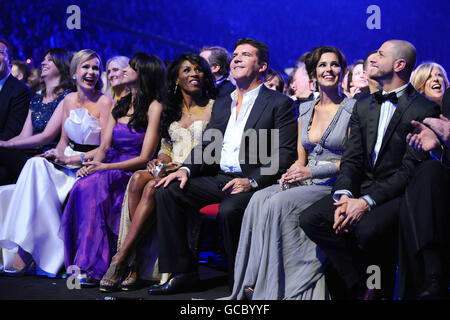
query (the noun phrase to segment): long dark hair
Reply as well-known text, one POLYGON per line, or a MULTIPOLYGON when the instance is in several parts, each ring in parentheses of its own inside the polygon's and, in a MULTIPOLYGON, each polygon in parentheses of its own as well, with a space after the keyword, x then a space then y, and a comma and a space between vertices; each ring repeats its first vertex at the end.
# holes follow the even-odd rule
POLYGON ((179 75, 179 71, 184 61, 188 61, 194 65, 198 66, 200 70, 204 75, 202 84, 201 93, 202 97, 210 99, 215 99, 217 90, 215 84, 215 80, 207 61, 197 54, 193 53, 183 53, 175 60, 170 63, 167 69, 166 77, 167 91, 167 101, 163 106, 160 131, 162 137, 166 138, 170 138, 168 131, 170 124, 174 121, 180 120, 182 115, 182 103, 183 97, 181 91, 176 84, 179 75))
MULTIPOLYGON (((73 55, 72 53, 65 49, 59 48, 52 48, 45 51, 42 61, 48 53, 50 56, 50 60, 54 63, 60 74, 60 81, 58 85, 54 89, 52 93, 58 95, 62 93, 67 90, 76 91, 76 86, 74 81, 70 75, 70 65, 73 55)), ((42 92, 42 96, 46 96, 46 88, 44 87, 42 92)))
MULTIPOLYGON (((155 100, 159 102, 163 102, 164 92, 164 83, 165 66, 161 59, 155 55, 148 55, 142 52, 138 52, 132 56, 129 63, 130 67, 137 72, 136 89, 136 93, 134 98, 133 107, 134 111, 127 125, 137 130, 148 126, 148 122, 147 114, 150 103, 155 100)), ((116 106, 112 109, 112 115, 116 120, 126 115, 131 105, 132 99, 132 95, 128 94, 117 102, 116 106)))

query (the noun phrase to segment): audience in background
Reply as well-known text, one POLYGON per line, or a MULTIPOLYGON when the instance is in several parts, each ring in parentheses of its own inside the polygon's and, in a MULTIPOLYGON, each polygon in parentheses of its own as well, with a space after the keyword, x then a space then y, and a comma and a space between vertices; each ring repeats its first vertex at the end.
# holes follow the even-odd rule
POLYGON ((28 109, 31 97, 31 91, 25 84, 14 77, 10 72, 12 56, 12 50, 10 45, 5 39, 0 39, 0 140, 8 140, 18 135, 21 131, 26 119, 28 113, 28 109))
POLYGON ((373 75, 377 73, 377 68, 375 67, 375 63, 374 59, 378 53, 378 51, 376 50, 369 53, 364 60, 363 66, 364 72, 365 72, 367 77, 369 90, 364 91, 355 95, 354 99, 359 99, 363 98, 368 95, 376 92, 382 90, 381 84, 375 79, 374 80, 373 75))
POLYGON ((364 64, 363 60, 359 60, 349 68, 347 84, 347 91, 352 99, 357 94, 369 90, 368 83, 368 79, 366 73, 364 72, 363 65, 364 64))
POLYGON ((314 93, 316 89, 316 85, 313 80, 311 80, 306 69, 304 61, 309 53, 304 53, 296 64, 296 67, 293 72, 293 80, 291 86, 294 91, 294 96, 290 97, 296 102, 297 107, 304 102, 309 101, 314 99, 314 93))
POLYGON ((29 68, 26 62, 18 60, 13 60, 11 66, 11 75, 12 75, 19 80, 25 83, 26 83, 30 73, 29 68))
POLYGON ((124 82, 123 84, 124 76, 124 70, 129 64, 129 58, 124 56, 116 56, 109 59, 106 64, 106 87, 105 91, 107 95, 110 95, 115 103, 119 101, 122 97, 128 93, 128 88, 124 82))
POLYGON ((214 76, 217 89, 217 97, 219 97, 230 93, 235 90, 235 86, 233 84, 230 80, 230 62, 231 58, 227 50, 221 47, 216 46, 214 47, 203 47, 199 55, 204 58, 208 63, 214 76))
POLYGON ((267 88, 283 93, 284 88, 285 84, 284 80, 281 74, 277 71, 273 69, 269 68, 268 68, 266 76, 264 82, 264 84, 267 88))
POLYGON ((27 83, 31 90, 36 94, 41 94, 42 90, 44 87, 44 83, 41 77, 41 68, 34 68, 30 70, 30 75, 28 76, 27 83))

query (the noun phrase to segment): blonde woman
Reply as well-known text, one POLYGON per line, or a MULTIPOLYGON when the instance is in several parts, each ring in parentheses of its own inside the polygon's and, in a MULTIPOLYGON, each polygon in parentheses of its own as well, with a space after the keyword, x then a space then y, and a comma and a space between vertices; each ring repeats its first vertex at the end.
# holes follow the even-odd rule
POLYGON ((112 104, 111 99, 101 93, 102 86, 101 77, 102 63, 98 54, 91 50, 85 49, 76 53, 71 61, 70 74, 76 82, 77 91, 69 94, 63 100, 63 117, 61 137, 55 149, 48 150, 39 157, 34 157, 28 160, 21 172, 12 193, 8 186, 0 187, 0 248, 5 248, 11 250, 18 250, 12 270, 4 270, 4 272, 13 275, 24 274, 34 262, 39 268, 50 274, 57 274, 63 264, 64 254, 64 245, 62 239, 58 235, 63 203, 76 180, 76 173, 85 159, 92 159, 101 140, 101 136, 106 126, 112 104), (12 196, 6 197, 2 194, 7 192, 12 196))
POLYGON ((124 74, 124 70, 129 64, 129 58, 125 56, 114 56, 107 61, 106 66, 106 88, 105 93, 111 96, 114 102, 114 104, 128 93, 127 85, 123 81, 124 74))
POLYGON ((442 66, 437 63, 433 62, 425 62, 420 65, 415 69, 411 75, 410 82, 414 86, 416 90, 423 94, 431 100, 435 102, 442 108, 442 99, 445 91, 449 85, 447 74, 445 70, 442 66))

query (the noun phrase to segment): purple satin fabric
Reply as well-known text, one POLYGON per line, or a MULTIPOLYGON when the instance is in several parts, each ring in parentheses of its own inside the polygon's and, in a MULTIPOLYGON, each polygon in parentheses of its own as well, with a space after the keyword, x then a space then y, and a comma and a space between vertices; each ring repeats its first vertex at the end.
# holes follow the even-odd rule
MULTIPOLYGON (((60 230, 60 237, 64 240, 65 252, 65 266, 75 265, 95 279, 100 280, 106 272, 112 256, 116 252, 120 221, 122 204, 127 184, 133 172, 120 170, 106 170, 96 172, 77 181, 71 191, 63 213, 60 230)), ((117 123, 113 130, 113 142, 103 162, 111 163, 124 161, 135 157, 140 154, 146 130, 138 131, 128 128, 127 124, 117 123)))

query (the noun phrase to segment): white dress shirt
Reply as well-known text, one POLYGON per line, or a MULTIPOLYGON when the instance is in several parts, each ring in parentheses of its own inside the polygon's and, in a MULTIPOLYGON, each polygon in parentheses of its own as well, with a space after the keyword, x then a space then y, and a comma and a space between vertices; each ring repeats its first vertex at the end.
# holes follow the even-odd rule
MULTIPOLYGON (((383 138, 388 127, 391 119, 396 109, 397 104, 393 104, 390 100, 386 100, 381 104, 380 109, 380 115, 378 125, 377 138, 375 146, 371 156, 372 160, 372 164, 375 165, 383 140, 383 138)), ((396 93, 397 98, 400 98, 404 93, 409 84, 409 82, 403 86, 389 92, 383 90, 382 93, 383 95, 388 94, 392 92, 396 93)), ((348 190, 337 190, 333 195, 333 200, 338 201, 342 195, 346 195, 351 198, 355 196, 348 190)), ((365 195, 360 198, 365 200, 369 205, 372 208, 376 206, 375 202, 369 195, 365 195)))
MULTIPOLYGON (((381 105, 379 122, 378 124, 377 139, 372 155, 372 164, 375 165, 382 143, 384 135, 387 129, 391 119, 396 109, 397 104, 393 104, 390 100, 385 100, 381 105)), ((408 85, 409 84, 405 84, 405 85, 390 92, 385 92, 383 89, 382 93, 383 95, 388 94, 394 91, 399 99, 401 95, 402 96, 408 85)))
MULTIPOLYGON (((237 89, 230 93, 232 100, 230 117, 226 128, 222 145, 221 154, 220 167, 223 172, 242 173, 239 161, 239 156, 240 146, 246 123, 253 107, 255 101, 260 91, 262 84, 256 88, 244 94, 241 107, 237 118, 236 116, 237 94, 237 89)), ((186 167, 182 167, 179 169, 185 169, 190 177, 190 170, 186 167)))
POLYGON ((222 144, 220 167, 223 172, 243 173, 242 172, 239 161, 239 155, 241 142, 245 126, 256 99, 260 91, 262 84, 256 88, 244 94, 243 97, 241 107, 238 115, 236 117, 236 110, 238 94, 237 93, 237 89, 230 94, 232 99, 230 119, 229 119, 222 144))

